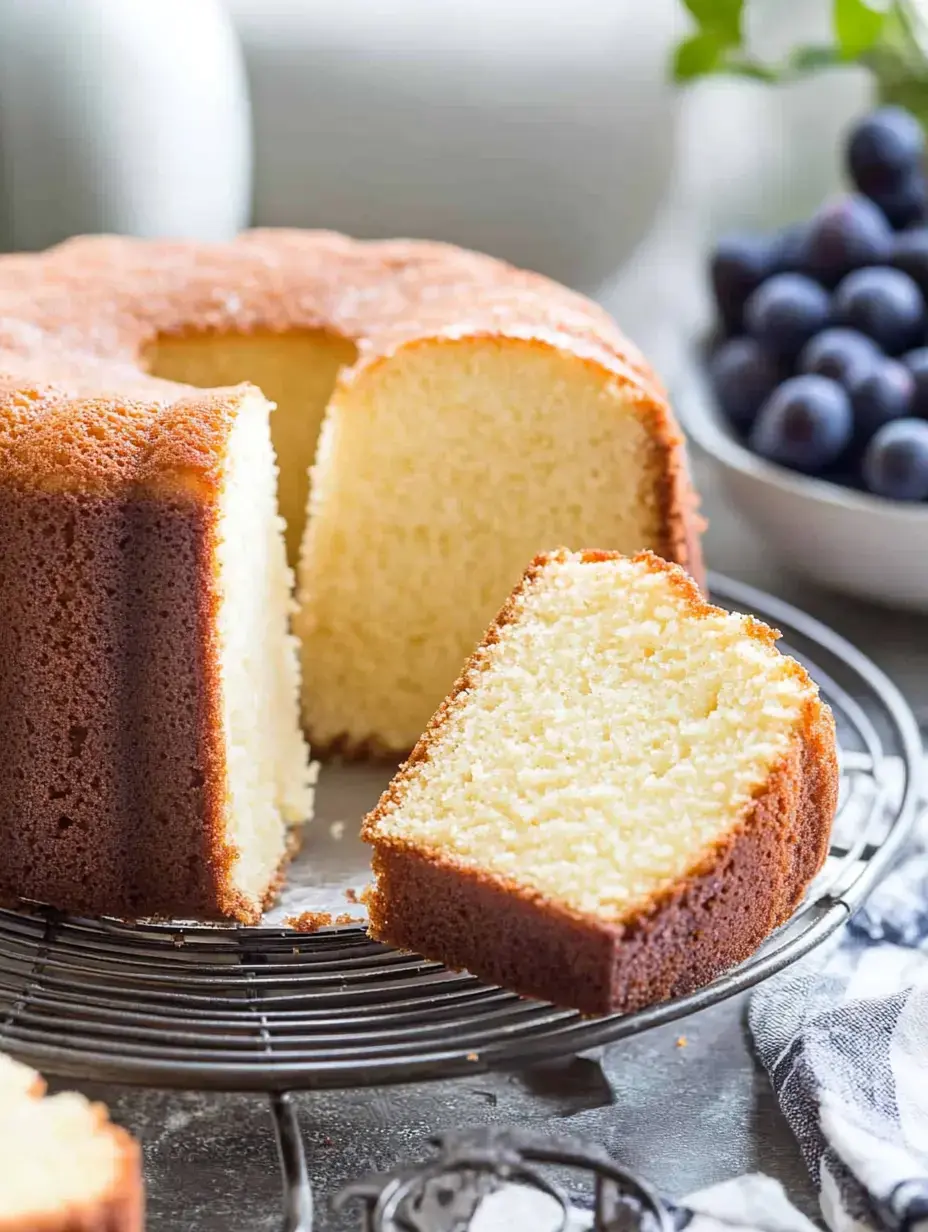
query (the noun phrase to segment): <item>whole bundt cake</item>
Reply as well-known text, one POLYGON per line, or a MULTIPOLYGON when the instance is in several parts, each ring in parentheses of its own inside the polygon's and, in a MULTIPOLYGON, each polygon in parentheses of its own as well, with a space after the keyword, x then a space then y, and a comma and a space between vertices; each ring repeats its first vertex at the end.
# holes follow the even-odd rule
POLYGON ((652 373, 600 308, 540 277, 446 246, 408 242, 358 243, 332 234, 258 231, 222 247, 101 237, 73 240, 44 254, 0 257, 0 736, 5 754, 0 765, 0 900, 34 899, 80 913, 256 920, 275 887, 288 845, 287 824, 309 815, 312 788, 296 702, 302 663, 302 726, 320 753, 408 752, 527 559, 553 542, 630 551, 648 547, 699 576, 698 527, 677 427, 652 373), (298 604, 290 636, 291 567, 298 570, 298 604))

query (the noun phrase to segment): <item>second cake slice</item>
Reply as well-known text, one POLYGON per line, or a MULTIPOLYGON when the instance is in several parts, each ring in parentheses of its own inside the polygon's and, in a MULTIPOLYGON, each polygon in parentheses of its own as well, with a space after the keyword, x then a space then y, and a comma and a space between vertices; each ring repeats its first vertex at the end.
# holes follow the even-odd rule
POLYGON ((833 719, 804 668, 775 649, 776 633, 756 620, 711 607, 682 570, 646 553, 630 559, 606 552, 560 553, 537 557, 362 830, 374 850, 375 885, 369 902, 372 935, 515 990, 595 1014, 629 1011, 686 992, 745 958, 792 913, 824 859, 837 799, 838 773, 833 719))

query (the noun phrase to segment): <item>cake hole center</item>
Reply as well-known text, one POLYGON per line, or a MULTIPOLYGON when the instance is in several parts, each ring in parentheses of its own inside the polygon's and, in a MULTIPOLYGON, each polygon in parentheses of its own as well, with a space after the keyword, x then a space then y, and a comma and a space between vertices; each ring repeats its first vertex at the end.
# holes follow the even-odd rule
POLYGON ((352 341, 322 329, 284 332, 224 333, 195 332, 160 336, 148 347, 144 357, 145 366, 156 377, 202 388, 217 388, 251 382, 277 407, 271 416, 272 440, 279 465, 278 496, 280 512, 285 521, 288 563, 296 569, 305 521, 310 485, 309 474, 325 412, 341 369, 356 362, 357 348, 352 341))

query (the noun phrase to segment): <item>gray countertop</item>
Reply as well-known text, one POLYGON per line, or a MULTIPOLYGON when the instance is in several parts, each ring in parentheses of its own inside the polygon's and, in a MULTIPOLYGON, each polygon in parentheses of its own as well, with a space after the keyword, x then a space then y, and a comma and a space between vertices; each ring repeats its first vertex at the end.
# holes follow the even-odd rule
MULTIPOLYGON (((605 1144, 623 1161, 673 1197, 752 1169, 780 1178, 795 1203, 814 1216, 816 1199, 795 1144, 763 1074, 752 1058, 743 1025, 744 998, 738 998, 605 1050, 600 1057, 581 1057, 540 1071, 362 1091, 311 1093, 296 1097, 317 1198, 317 1226, 327 1232, 358 1227, 348 1215, 338 1220, 326 1209, 326 1200, 343 1182, 424 1154, 427 1135, 439 1129, 488 1124, 521 1124, 584 1135, 605 1144)), ((115 1117, 141 1138, 145 1152, 150 1232, 270 1232, 280 1225, 280 1190, 272 1127, 267 1101, 261 1097, 164 1092, 87 1085, 86 1091, 108 1102, 115 1117)), ((696 467, 710 526, 708 553, 710 567, 769 590, 810 611, 854 641, 895 679, 924 721, 928 715, 928 641, 925 617, 889 612, 818 591, 778 570, 738 517, 713 494, 711 478, 696 467)))

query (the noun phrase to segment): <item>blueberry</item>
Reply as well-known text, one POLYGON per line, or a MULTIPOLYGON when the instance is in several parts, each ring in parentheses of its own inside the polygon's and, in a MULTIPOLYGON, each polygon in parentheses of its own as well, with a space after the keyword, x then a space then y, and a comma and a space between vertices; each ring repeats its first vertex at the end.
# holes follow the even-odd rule
POLYGON ((792 272, 803 272, 804 252, 810 225, 807 221, 786 226, 772 237, 770 253, 771 273, 792 272))
POLYGON ((750 437, 751 447, 760 455, 797 470, 816 473, 836 461, 849 444, 852 432, 852 414, 849 396, 838 383, 813 373, 790 378, 777 388, 761 409, 750 437))
POLYGON ((919 227, 904 231, 895 236, 891 265, 909 275, 918 285, 924 296, 928 296, 928 227, 919 227))
POLYGON ((850 390, 854 424, 854 442, 856 449, 866 445, 877 431, 891 421, 903 418, 911 414, 915 387, 914 377, 908 368, 896 360, 884 359, 850 390))
POLYGON ((824 330, 810 339, 800 354, 797 366, 799 372, 819 374, 836 381, 849 388, 858 382, 877 365, 881 357, 879 349, 873 340, 854 330, 836 327, 824 330))
POLYGON ((928 499, 928 423, 915 419, 899 419, 880 429, 870 443, 863 458, 862 471, 865 484, 871 492, 892 499, 906 501, 920 501, 928 499))
POLYGON ((754 339, 742 337, 725 342, 710 359, 710 372, 714 389, 723 413, 736 428, 745 431, 750 428, 760 407, 779 382, 780 374, 776 363, 754 339))
POLYGON ((928 183, 921 168, 915 168, 907 173, 897 186, 872 198, 894 228, 898 230, 924 222, 928 214, 928 183))
POLYGON ((928 420, 928 345, 909 352, 903 357, 903 362, 912 375, 914 383, 912 410, 912 414, 920 418, 928 420))
POLYGON ((886 267, 875 267, 855 271, 845 276, 835 292, 833 307, 835 322, 858 330, 872 338, 890 355, 898 355, 920 342, 925 331, 925 303, 916 282, 903 272, 886 267))
POLYGON ((893 190, 908 173, 920 163, 926 140, 920 124, 912 114, 900 107, 887 106, 878 109, 862 119, 851 131, 847 146, 847 163, 852 180, 861 191, 872 197, 893 190))
POLYGON ((811 220, 800 260, 805 271, 827 285, 833 286, 846 274, 863 266, 885 264, 890 256, 893 244, 893 231, 881 210, 865 196, 849 194, 825 203, 811 220))
POLYGON ((769 278, 754 291, 745 305, 744 314, 747 331, 772 353, 785 360, 793 359, 809 339, 826 325, 829 317, 830 301, 828 293, 813 280, 800 274, 784 273, 769 278))
POLYGON ((751 234, 733 234, 720 239, 711 255, 709 272, 716 303, 722 321, 728 333, 737 333, 741 331, 744 305, 748 297, 772 271, 771 258, 771 242, 768 237, 751 234))

